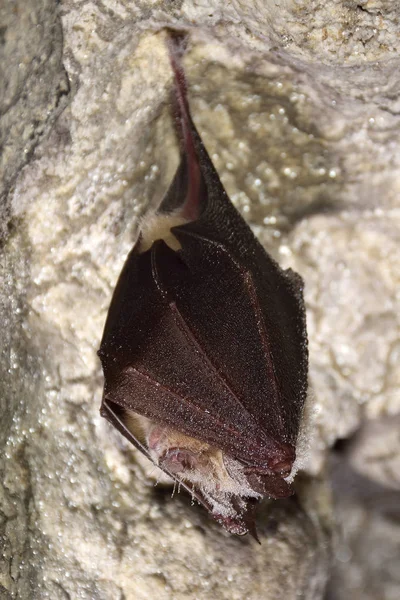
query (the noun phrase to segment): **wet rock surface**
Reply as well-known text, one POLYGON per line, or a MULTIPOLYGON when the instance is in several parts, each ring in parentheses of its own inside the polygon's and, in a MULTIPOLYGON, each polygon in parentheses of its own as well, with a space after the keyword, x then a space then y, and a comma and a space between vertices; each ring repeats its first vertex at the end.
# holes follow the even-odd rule
POLYGON ((0 526, 1 536, 0 597, 24 599, 235 598, 322 598, 327 580, 329 599, 399 597, 398 463, 399 459, 399 325, 400 236, 399 229, 399 62, 396 49, 399 10, 394 2, 180 2, 182 3, 112 1, 35 3, 42 29, 28 49, 31 30, 22 17, 15 26, 15 2, 1 7, 10 26, 0 47, 8 58, 1 101, 8 107, 0 121, 1 137, 7 139, 3 182, 8 202, 2 217, 4 235, 1 256, 1 317, 0 526), (298 499, 264 504, 260 517, 260 546, 251 540, 228 537, 182 494, 170 499, 172 487, 153 483, 158 474, 99 417, 102 377, 96 353, 113 287, 136 234, 139 218, 160 200, 177 165, 177 151, 167 104, 171 77, 161 28, 165 23, 192 29, 192 43, 185 60, 193 116, 227 191, 269 252, 283 265, 299 271, 305 280, 310 347, 310 400, 301 441, 298 499), (15 79, 13 60, 23 64, 21 79, 15 79), (32 57, 41 55, 48 49, 38 72, 32 57), (28 145, 21 131, 27 126, 34 133, 28 145), (58 116, 60 88, 66 107, 58 116), (10 90, 26 89, 26 100, 10 90))

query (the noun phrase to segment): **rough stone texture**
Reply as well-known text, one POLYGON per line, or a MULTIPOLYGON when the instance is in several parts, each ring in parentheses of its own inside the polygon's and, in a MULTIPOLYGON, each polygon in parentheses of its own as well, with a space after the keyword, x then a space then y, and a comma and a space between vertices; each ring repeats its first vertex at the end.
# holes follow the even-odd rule
POLYGON ((7 222, 10 216, 7 198, 9 190, 19 172, 30 158, 34 149, 43 135, 48 131, 57 115, 65 105, 65 97, 69 91, 69 84, 62 62, 62 30, 55 0, 3 0, 0 6, 0 207, 0 240, 6 233, 7 222))
MULTIPOLYGON (((338 455, 332 462, 331 475, 335 499, 337 532, 335 548, 336 562, 332 570, 331 579, 326 600, 341 600, 347 598, 358 600, 374 600, 382 598, 386 600, 395 600, 399 597, 400 581, 399 561, 400 557, 400 530, 399 526, 400 508, 400 488, 393 489, 393 482, 390 476, 390 488, 385 485, 357 472, 351 465, 352 460, 348 461, 346 455, 338 455)), ((368 445, 369 464, 380 463, 383 472, 388 473, 395 454, 399 457, 400 452, 399 441, 399 430, 397 426, 397 444, 390 447, 392 455, 388 461, 388 448, 384 448, 384 455, 379 456, 379 450, 382 446, 382 440, 380 435, 375 447, 373 437, 368 445), (389 462, 389 470, 385 469, 385 462, 389 462)), ((350 448, 350 457, 355 449, 350 448)), ((385 426, 385 438, 388 431, 385 426)), ((398 469, 396 475, 398 484, 398 469)))
POLYGON ((321 599, 329 571, 332 505, 326 482, 328 473, 333 481, 338 560, 328 594, 336 600, 352 597, 376 600, 399 598, 400 535, 392 500, 398 491, 398 439, 389 426, 400 412, 399 329, 400 234, 399 219, 400 59, 397 52, 400 10, 395 1, 246 1, 170 2, 111 0, 81 2, 61 1, 57 17, 55 2, 34 2, 42 27, 37 38, 25 19, 14 20, 13 3, 5 3, 3 22, 15 24, 4 48, 11 66, 19 54, 59 57, 41 61, 39 77, 28 60, 22 84, 11 68, 5 71, 6 90, 26 88, 2 119, 1 130, 7 137, 5 189, 20 174, 8 198, 13 220, 1 254, 1 322, 3 326, 0 384, 1 392, 0 530, 3 542, 0 569, 0 592, 5 598, 42 599, 244 598, 321 599), (98 416, 102 379, 96 354, 113 286, 136 234, 138 217, 159 201, 176 167, 177 155, 167 104, 170 73, 160 27, 169 23, 192 29, 192 45, 185 60, 195 120, 230 196, 270 252, 284 265, 296 268, 305 278, 309 326, 312 394, 301 442, 299 500, 266 505, 260 519, 261 548, 248 539, 229 538, 183 495, 170 499, 171 489, 152 485, 148 465, 98 416), (340 455, 339 470, 325 467, 328 449, 337 440, 347 438, 362 425, 362 430, 340 455), (65 82, 65 67, 72 91, 63 99, 68 105, 52 126, 61 82, 65 82), (392 441, 382 475, 382 434, 392 441), (59 17, 64 35, 63 64, 55 49, 60 42, 59 17), (35 131, 27 153, 22 131, 35 131), (379 493, 365 491, 366 479, 379 487, 379 493), (31 153, 41 133, 51 131, 31 153))

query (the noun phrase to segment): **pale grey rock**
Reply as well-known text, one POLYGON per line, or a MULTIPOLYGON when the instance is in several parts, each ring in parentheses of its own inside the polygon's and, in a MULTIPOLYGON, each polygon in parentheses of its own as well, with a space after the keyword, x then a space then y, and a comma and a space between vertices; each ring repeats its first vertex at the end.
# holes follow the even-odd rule
MULTIPOLYGON (((19 599, 110 599, 279 598, 321 599, 329 570, 332 506, 326 484, 326 458, 329 447, 358 429, 362 422, 400 413, 398 360, 400 253, 398 194, 400 189, 398 10, 395 2, 293 1, 140 2, 108 0, 76 3, 66 0, 59 7, 64 39, 63 61, 44 63, 44 75, 25 84, 50 99, 67 72, 71 85, 67 106, 24 167, 22 137, 14 136, 7 177, 20 173, 9 199, 14 227, 2 250, 1 322, 4 330, 0 379, 2 388, 0 516, 3 556, 0 566, 0 592, 19 599), (310 340, 311 399, 303 432, 299 464, 306 473, 299 481, 300 501, 266 504, 260 519, 261 548, 250 540, 228 537, 186 498, 170 498, 171 489, 154 488, 147 465, 99 416, 102 379, 96 353, 113 287, 137 231, 138 217, 160 200, 177 164, 177 150, 168 113, 169 69, 161 26, 171 23, 192 30, 192 45, 185 60, 194 118, 230 196, 270 252, 285 266, 296 268, 305 278, 310 340)), ((369 582, 368 600, 394 597, 400 590, 396 577, 382 578, 382 569, 370 569, 376 543, 395 556, 399 529, 365 528, 362 520, 354 518, 356 576, 369 582)), ((52 119, 32 92, 32 110, 39 110, 41 125, 52 119)), ((335 573, 335 590, 349 590, 345 570, 335 573)), ((350 518, 349 510, 336 495, 337 520, 350 518)), ((380 435, 363 444, 372 454, 380 452, 380 435)), ((18 127, 31 118, 30 110, 15 111, 18 127)), ((55 29, 44 29, 40 44, 50 44, 55 29)), ((362 511, 366 499, 357 495, 354 511, 362 511)), ((54 3, 45 4, 55 20, 54 3)))
MULTIPOLYGON (((366 475, 362 475, 353 469, 351 462, 345 454, 336 458, 332 462, 331 473, 335 500, 337 531, 334 553, 335 558, 327 600, 344 600, 351 597, 357 600, 375 600, 379 598, 394 600, 398 597, 400 586, 400 529, 398 525, 400 514, 400 490, 393 488, 392 481, 390 489, 366 475)), ((369 445, 372 454, 374 446, 373 437, 369 445)), ((378 447, 382 447, 382 438, 378 439, 378 447)), ((376 452, 371 467, 378 457, 376 452)), ((355 442, 350 442, 350 449, 355 442)), ((351 457, 354 449, 349 452, 351 457)))
POLYGON ((10 215, 7 199, 9 190, 19 172, 30 158, 36 146, 44 134, 48 132, 60 110, 64 107, 69 90, 69 82, 62 63, 62 30, 56 2, 52 0, 4 0, 0 5, 0 239, 4 237, 10 215))
MULTIPOLYGON (((367 420, 346 445, 346 458, 354 471, 381 486, 400 491, 400 414, 379 419, 367 420)), ((399 497, 399 508, 400 506, 400 495, 399 497)))

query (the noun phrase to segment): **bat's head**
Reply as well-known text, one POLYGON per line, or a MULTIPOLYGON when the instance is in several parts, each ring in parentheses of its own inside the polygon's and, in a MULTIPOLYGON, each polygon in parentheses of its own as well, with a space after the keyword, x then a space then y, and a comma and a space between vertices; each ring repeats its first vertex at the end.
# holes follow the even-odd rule
POLYGON ((253 514, 256 502, 266 496, 275 497, 286 497, 292 494, 292 489, 283 478, 259 467, 249 467, 207 443, 184 434, 169 426, 157 423, 132 411, 124 411, 124 421, 129 430, 140 439, 154 463, 192 492, 193 497, 200 501, 209 511, 213 517, 231 533, 242 535, 250 532, 256 537, 253 514))

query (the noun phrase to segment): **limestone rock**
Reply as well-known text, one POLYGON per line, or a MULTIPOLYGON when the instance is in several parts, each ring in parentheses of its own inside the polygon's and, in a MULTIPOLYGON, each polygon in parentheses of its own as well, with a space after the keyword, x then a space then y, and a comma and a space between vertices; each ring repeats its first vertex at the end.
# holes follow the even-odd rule
MULTIPOLYGON (((291 1, 128 2, 120 0, 49 2, 2 5, 6 63, 2 102, 1 137, 7 141, 1 164, 8 208, 2 214, 3 231, 10 227, 1 254, 1 391, 0 528, 3 541, 0 587, 3 597, 100 600, 160 598, 321 599, 329 573, 333 517, 326 462, 330 447, 370 421, 399 414, 398 371, 400 248, 398 197, 400 187, 398 9, 396 2, 291 1), (285 266, 295 268, 305 279, 309 329, 311 399, 302 437, 298 500, 265 504, 260 521, 261 547, 249 540, 228 537, 183 495, 170 500, 171 488, 155 487, 146 473, 148 466, 99 416, 102 380, 96 353, 112 291, 125 258, 134 241, 139 217, 160 200, 177 165, 177 151, 168 110, 168 91, 171 79, 161 27, 168 24, 191 29, 192 43, 185 61, 193 116, 227 190, 266 248, 285 266), (23 16, 15 21, 15 5, 23 16)), ((382 571, 369 568, 377 542, 394 555, 398 548, 398 527, 393 523, 390 538, 355 518, 359 543, 353 546, 358 578, 369 582, 369 600, 399 596, 396 578, 379 581, 382 571)), ((364 474, 366 462, 381 452, 381 439, 373 433, 349 462, 364 474)), ((347 598, 350 585, 339 568, 335 574, 335 598, 347 598)), ((349 513, 335 494, 338 520, 349 513)), ((363 499, 356 495, 356 511, 363 510, 363 499)))

